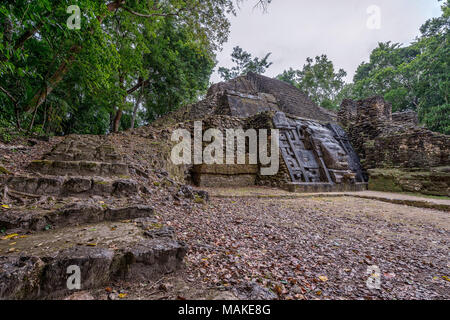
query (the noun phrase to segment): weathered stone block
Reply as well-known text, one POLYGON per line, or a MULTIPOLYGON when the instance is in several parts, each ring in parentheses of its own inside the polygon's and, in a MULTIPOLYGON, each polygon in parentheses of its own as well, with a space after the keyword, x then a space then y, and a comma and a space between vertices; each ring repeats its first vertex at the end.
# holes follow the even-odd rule
POLYGON ((250 174, 227 175, 215 174, 202 174, 194 176, 194 182, 200 187, 221 187, 244 186, 248 186, 255 185, 256 181, 256 175, 250 174))
POLYGON ((201 165, 195 165, 193 168, 193 172, 199 174, 217 174, 226 175, 249 174, 257 174, 259 170, 258 165, 242 164, 233 164, 229 165, 225 164, 220 165, 216 164, 210 165, 203 164, 201 165))
POLYGON ((409 192, 440 196, 450 196, 450 173, 443 171, 418 169, 413 171, 401 169, 371 169, 368 171, 370 176, 369 183, 369 190, 392 192, 409 192))
POLYGON ((40 294, 41 280, 42 274, 44 270, 44 263, 40 258, 34 257, 10 257, 0 256, 0 300, 7 299, 27 299, 36 297, 40 294))

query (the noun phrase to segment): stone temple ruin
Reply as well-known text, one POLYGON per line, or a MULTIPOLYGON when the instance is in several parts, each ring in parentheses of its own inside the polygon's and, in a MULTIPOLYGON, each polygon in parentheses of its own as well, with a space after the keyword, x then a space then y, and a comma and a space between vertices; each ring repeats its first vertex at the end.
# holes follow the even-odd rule
POLYGON ((389 191, 408 191, 442 195, 449 195, 449 136, 439 134, 418 126, 417 113, 410 111, 393 114, 391 105, 379 97, 358 101, 344 100, 338 114, 316 105, 302 92, 290 84, 253 73, 213 85, 204 100, 180 110, 171 116, 188 126, 192 120, 203 120, 205 131, 209 128, 244 128, 264 129, 276 128, 280 130, 280 169, 277 175, 271 177, 258 175, 258 165, 198 165, 186 168, 190 180, 200 186, 209 187, 263 185, 274 186, 300 192, 345 191, 366 190, 369 182, 371 189, 389 191))
POLYGON ((353 146, 360 157, 363 167, 367 170, 370 177, 369 186, 370 190, 391 191, 395 192, 402 191, 433 195, 450 196, 450 136, 431 131, 418 125, 418 118, 416 113, 412 111, 393 113, 391 104, 385 101, 380 96, 358 101, 344 100, 340 109, 338 119, 346 131, 353 146))
POLYGON ((227 82, 216 84, 211 87, 205 100, 183 110, 178 116, 182 119, 196 120, 201 119, 206 123, 205 130, 210 127, 222 128, 222 129, 235 127, 261 129, 280 129, 280 170, 276 176, 259 176, 257 165, 199 165, 191 167, 192 181, 201 186, 242 186, 258 184, 276 186, 305 192, 324 191, 350 191, 365 190, 367 186, 367 176, 361 167, 359 159, 345 132, 336 122, 337 118, 336 114, 316 105, 304 94, 292 85, 252 73, 227 82))

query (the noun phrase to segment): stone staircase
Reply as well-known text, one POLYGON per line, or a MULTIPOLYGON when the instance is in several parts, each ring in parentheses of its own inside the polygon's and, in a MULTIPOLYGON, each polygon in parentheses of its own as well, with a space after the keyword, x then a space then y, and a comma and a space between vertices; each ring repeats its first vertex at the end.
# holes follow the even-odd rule
POLYGON ((43 159, 32 161, 27 168, 27 175, 4 176, 0 179, 0 183, 17 192, 37 195, 85 197, 97 195, 102 197, 109 196, 128 196, 140 192, 137 182, 130 178, 128 165, 124 163, 121 156, 116 153, 112 145, 110 145, 104 137, 94 136, 77 136, 68 137, 54 148, 50 153, 45 155, 43 159))
POLYGON ((173 230, 160 224, 154 216, 154 209, 141 197, 150 191, 141 180, 132 177, 128 166, 104 136, 68 136, 41 160, 32 161, 25 172, 18 175, 0 175, 0 186, 3 191, 3 205, 6 199, 32 199, 21 206, 12 205, 0 212, 0 269, 0 299, 44 299, 59 298, 72 292, 67 285, 69 266, 79 267, 81 274, 81 290, 97 288, 116 280, 124 279, 131 280, 153 279, 181 268, 188 246, 176 240, 173 230))

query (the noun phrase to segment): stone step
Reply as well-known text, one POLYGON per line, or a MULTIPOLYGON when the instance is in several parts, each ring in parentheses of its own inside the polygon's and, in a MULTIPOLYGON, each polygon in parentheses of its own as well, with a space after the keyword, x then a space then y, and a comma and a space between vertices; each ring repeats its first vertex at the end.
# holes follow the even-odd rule
POLYGON ((352 184, 348 184, 314 183, 297 183, 291 182, 293 183, 288 183, 286 187, 288 191, 296 193, 309 193, 332 192, 347 192, 366 191, 368 187, 368 183, 359 183, 359 182, 352 184))
POLYGON ((141 188, 135 180, 127 179, 111 179, 99 177, 41 176, 35 176, 17 175, 15 176, 0 176, 0 186, 5 185, 14 191, 35 195, 70 197, 68 196, 79 197, 86 197, 95 195, 102 196, 114 196, 118 197, 135 195, 139 192, 141 188))
POLYGON ((123 163, 114 163, 90 161, 71 161, 49 160, 34 160, 28 165, 27 170, 34 172, 38 172, 45 175, 52 175, 61 176, 65 175, 74 176, 101 176, 105 177, 122 176, 128 176, 129 174, 128 165, 123 163))
MULTIPOLYGON (((106 204, 102 201, 101 203, 86 203, 79 201, 67 204, 57 209, 20 208, 16 209, 13 208, 3 212, 0 216, 0 230, 7 233, 21 233, 33 231, 42 231, 92 223, 98 223, 106 221, 118 221, 130 219, 149 217, 153 217, 155 211, 152 207, 144 205, 135 205, 119 207, 113 207, 106 204)), ((54 207, 59 206, 56 203, 54 207)))
POLYGON ((72 161, 96 161, 113 162, 122 161, 122 157, 117 153, 111 144, 107 143, 99 136, 68 136, 65 140, 54 147, 52 151, 44 156, 44 159, 49 160, 72 161))
POLYGON ((120 222, 107 222, 79 227, 71 227, 28 235, 7 236, 0 239, 0 299, 51 299, 74 293, 68 286, 79 270, 80 274, 80 291, 103 287, 112 281, 122 279, 133 281, 153 280, 164 274, 176 271, 183 265, 183 259, 187 251, 187 246, 182 242, 175 240, 173 230, 163 226, 148 218, 143 218, 120 222))
POLYGON ((107 154, 102 153, 94 149, 87 151, 76 149, 68 152, 63 152, 53 151, 45 155, 44 159, 48 160, 71 161, 94 161, 115 162, 119 162, 123 160, 123 159, 120 155, 115 153, 107 154))

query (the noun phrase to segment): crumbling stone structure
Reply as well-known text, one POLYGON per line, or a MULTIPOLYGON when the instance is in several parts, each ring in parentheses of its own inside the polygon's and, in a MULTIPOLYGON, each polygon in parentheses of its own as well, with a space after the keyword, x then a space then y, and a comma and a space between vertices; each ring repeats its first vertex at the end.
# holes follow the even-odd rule
POLYGON ((265 111, 281 111, 294 116, 320 121, 329 122, 336 122, 338 116, 333 112, 317 105, 296 87, 284 82, 250 72, 245 76, 239 77, 226 82, 222 82, 211 86, 205 99, 195 104, 188 106, 169 115, 178 122, 189 120, 199 120, 204 118, 209 115, 224 115, 233 116, 241 118, 247 118, 265 111))
POLYGON ((205 124, 203 130, 213 127, 221 130, 238 128, 269 129, 275 128, 280 130, 280 168, 277 174, 272 176, 264 176, 259 173, 258 166, 248 164, 236 165, 194 165, 191 170, 193 182, 201 186, 245 186, 255 184, 275 186, 307 192, 324 191, 364 190, 367 186, 364 172, 344 130, 336 124, 337 114, 316 105, 303 93, 295 87, 287 83, 252 73, 229 81, 213 85, 204 100, 180 110, 169 116, 178 120, 192 123, 193 120, 202 120, 205 124))
POLYGON ((392 113, 392 105, 380 97, 375 97, 358 101, 344 100, 338 114, 339 121, 347 132, 351 143, 361 159, 361 162, 370 175, 369 189, 385 191, 406 191, 437 195, 450 195, 450 136, 434 132, 422 127, 418 126, 417 114, 411 111, 392 113))
POLYGON ((8 236, 2 236, 2 240, 10 239, 15 242, 13 248, 8 241, 0 241, 0 299, 50 299, 64 297, 72 292, 67 285, 67 271, 69 266, 79 265, 83 290, 98 289, 118 279, 137 280, 157 279, 169 272, 175 272, 183 266, 183 259, 188 249, 186 244, 175 239, 175 231, 157 221, 150 197, 151 191, 149 172, 143 172, 125 157, 117 145, 110 140, 113 136, 68 135, 40 160, 31 161, 25 171, 14 174, 0 174, 0 193, 2 203, 14 204, 0 214, 0 229, 8 236))

